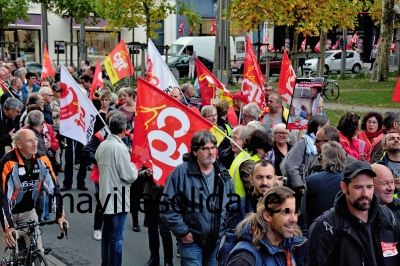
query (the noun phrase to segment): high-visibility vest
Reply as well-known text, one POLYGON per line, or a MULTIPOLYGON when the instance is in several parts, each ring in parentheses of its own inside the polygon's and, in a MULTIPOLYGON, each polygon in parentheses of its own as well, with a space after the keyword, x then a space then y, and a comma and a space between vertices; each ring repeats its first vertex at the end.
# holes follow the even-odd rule
POLYGON ((240 172, 239 170, 242 163, 248 160, 252 160, 256 162, 260 160, 260 159, 256 154, 251 157, 247 153, 243 152, 242 152, 238 154, 238 155, 234 160, 231 165, 229 172, 230 175, 234 180, 235 193, 241 197, 245 196, 246 193, 242 182, 240 176, 240 172))

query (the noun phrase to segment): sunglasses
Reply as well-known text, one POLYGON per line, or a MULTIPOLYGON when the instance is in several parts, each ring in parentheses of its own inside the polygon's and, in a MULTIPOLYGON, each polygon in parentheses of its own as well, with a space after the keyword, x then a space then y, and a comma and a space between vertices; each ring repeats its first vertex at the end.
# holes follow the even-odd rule
POLYGON ((61 90, 52 90, 52 91, 57 93, 61 92, 61 90))

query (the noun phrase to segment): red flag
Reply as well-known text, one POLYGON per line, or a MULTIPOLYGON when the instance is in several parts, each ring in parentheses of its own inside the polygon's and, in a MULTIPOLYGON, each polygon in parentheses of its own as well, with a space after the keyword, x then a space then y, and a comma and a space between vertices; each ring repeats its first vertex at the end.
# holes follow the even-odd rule
POLYGON ((351 40, 351 46, 353 46, 357 44, 358 40, 358 32, 356 32, 353 36, 351 40))
POLYGON ((335 44, 332 46, 332 50, 336 50, 340 43, 340 39, 337 39, 335 44))
POLYGON ((137 84, 137 92, 136 113, 134 131, 134 135, 132 143, 132 152, 131 159, 136 165, 143 164, 153 169, 153 178, 156 183, 161 185, 165 185, 165 180, 173 169, 183 162, 182 157, 183 154, 189 152, 191 139, 195 132, 202 130, 209 130, 216 136, 218 145, 226 135, 214 125, 181 103, 143 79, 139 78, 137 84))
POLYGON ((42 73, 41 77, 43 81, 44 78, 56 76, 55 75, 55 73, 50 57, 49 59, 46 42, 44 45, 43 58, 42 73))
POLYGON ((296 75, 290 61, 285 49, 282 61, 281 70, 279 78, 278 88, 277 93, 281 95, 282 99, 289 105, 290 105, 292 97, 293 97, 293 92, 296 81, 296 75))
POLYGON ((302 43, 301 46, 301 50, 304 51, 305 51, 306 43, 306 38, 305 38, 302 43))
POLYGON ((105 69, 109 76, 112 84, 114 84, 120 80, 124 78, 129 76, 133 76, 134 70, 130 57, 129 53, 124 40, 121 40, 117 46, 113 49, 109 55, 105 58, 104 63, 105 69))
POLYGON ((179 28, 179 33, 181 36, 184 32, 184 18, 182 18, 179 28))
POLYGON ((392 97, 392 101, 399 102, 400 104, 400 78, 399 76, 397 83, 392 97))
POLYGON ((318 53, 319 52, 320 44, 320 40, 315 47, 314 50, 314 51, 318 53))
POLYGON ((379 37, 376 44, 377 48, 379 48, 380 43, 380 39, 379 37))
POLYGON ((213 18, 212 23, 210 30, 210 34, 212 35, 215 35, 216 31, 216 19, 214 19, 213 18))
POLYGON ((391 51, 394 51, 396 46, 396 44, 394 41, 391 46, 391 51))
POLYGON ((196 21, 194 21, 193 27, 192 29, 192 27, 190 27, 189 31, 189 35, 192 35, 193 33, 193 29, 194 28, 196 27, 196 21))
POLYGON ((261 110, 264 110, 266 106, 265 96, 264 95, 265 93, 263 85, 265 81, 264 77, 257 62, 251 42, 249 37, 247 35, 246 40, 246 51, 244 63, 243 79, 242 84, 241 90, 243 95, 242 102, 246 104, 253 102, 257 103, 261 110))
POLYGON ((102 74, 102 69, 100 65, 100 61, 97 61, 96 68, 94 73, 91 91, 90 90, 89 98, 92 99, 98 100, 100 95, 103 91, 104 90, 104 86, 102 74))
MULTIPOLYGON (((260 48, 261 53, 265 53, 265 52, 266 48, 265 50, 266 45, 262 45, 260 48)), ((269 39, 269 33, 268 33, 265 40, 264 39, 264 44, 267 44, 269 39)))
POLYGON ((196 56, 195 60, 196 64, 196 70, 200 88, 202 103, 203 106, 208 105, 213 105, 217 104, 220 100, 226 100, 232 105, 233 100, 233 96, 219 80, 202 64, 200 60, 196 56))

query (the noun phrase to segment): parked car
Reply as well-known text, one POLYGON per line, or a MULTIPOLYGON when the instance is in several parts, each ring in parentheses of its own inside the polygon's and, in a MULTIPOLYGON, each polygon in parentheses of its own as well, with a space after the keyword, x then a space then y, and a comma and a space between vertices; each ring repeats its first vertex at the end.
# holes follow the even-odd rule
POLYGON ((33 62, 26 62, 25 65, 26 70, 29 72, 37 73, 36 74, 38 77, 39 82, 41 79, 42 68, 42 64, 41 63, 33 62))
MULTIPOLYGON (((269 75, 276 74, 280 74, 281 65, 282 63, 282 59, 277 57, 273 57, 275 58, 270 58, 270 70, 269 75)), ((232 73, 235 74, 243 74, 244 65, 244 61, 236 61, 232 66, 232 73)), ((263 55, 260 59, 260 69, 263 74, 265 74, 266 68, 266 61, 267 57, 263 55)))
MULTIPOLYGON (((324 74, 328 74, 331 71, 336 71, 340 72, 341 66, 341 58, 342 50, 333 50, 331 51, 327 51, 325 61, 324 74)), ((346 70, 350 71, 350 70, 354 73, 358 73, 362 68, 362 59, 360 55, 356 51, 348 50, 346 53, 346 70)), ((317 70, 317 66, 318 60, 317 58, 313 58, 305 61, 303 68, 303 72, 307 72, 311 71, 315 73, 317 70)))
MULTIPOLYGON (((179 76, 181 77, 188 76, 189 70, 189 56, 177 56, 179 57, 174 57, 168 58, 168 67, 171 68, 176 68, 179 72, 179 76)), ((206 67, 206 68, 212 72, 213 66, 213 61, 204 57, 200 56, 196 56, 206 67)), ((196 70, 195 72, 195 78, 197 75, 196 70)))

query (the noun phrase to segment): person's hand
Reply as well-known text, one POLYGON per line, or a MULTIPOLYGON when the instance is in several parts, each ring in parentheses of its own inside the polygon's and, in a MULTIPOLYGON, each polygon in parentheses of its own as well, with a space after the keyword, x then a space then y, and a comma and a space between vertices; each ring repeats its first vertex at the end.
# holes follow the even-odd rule
POLYGON ((278 186, 283 186, 284 184, 284 177, 282 176, 276 176, 276 182, 278 186))
POLYGON ((15 133, 14 134, 15 130, 16 129, 12 129, 9 133, 10 136, 13 137, 15 133))
POLYGON ((192 243, 194 240, 193 241, 193 236, 191 232, 189 232, 186 236, 181 238, 182 242, 186 244, 192 243))
POLYGON ((15 232, 16 234, 16 239, 18 239, 18 232, 13 228, 9 228, 4 231, 4 242, 7 247, 14 247, 16 245, 16 241, 13 236, 12 233, 15 232))
POLYGON ((45 147, 46 149, 50 149, 51 147, 51 142, 47 140, 45 142, 45 147))
POLYGON ((67 230, 69 227, 69 222, 66 220, 64 214, 62 217, 57 220, 57 222, 60 227, 60 231, 61 233, 65 233, 65 231, 63 227, 63 223, 66 222, 67 226, 67 230))

